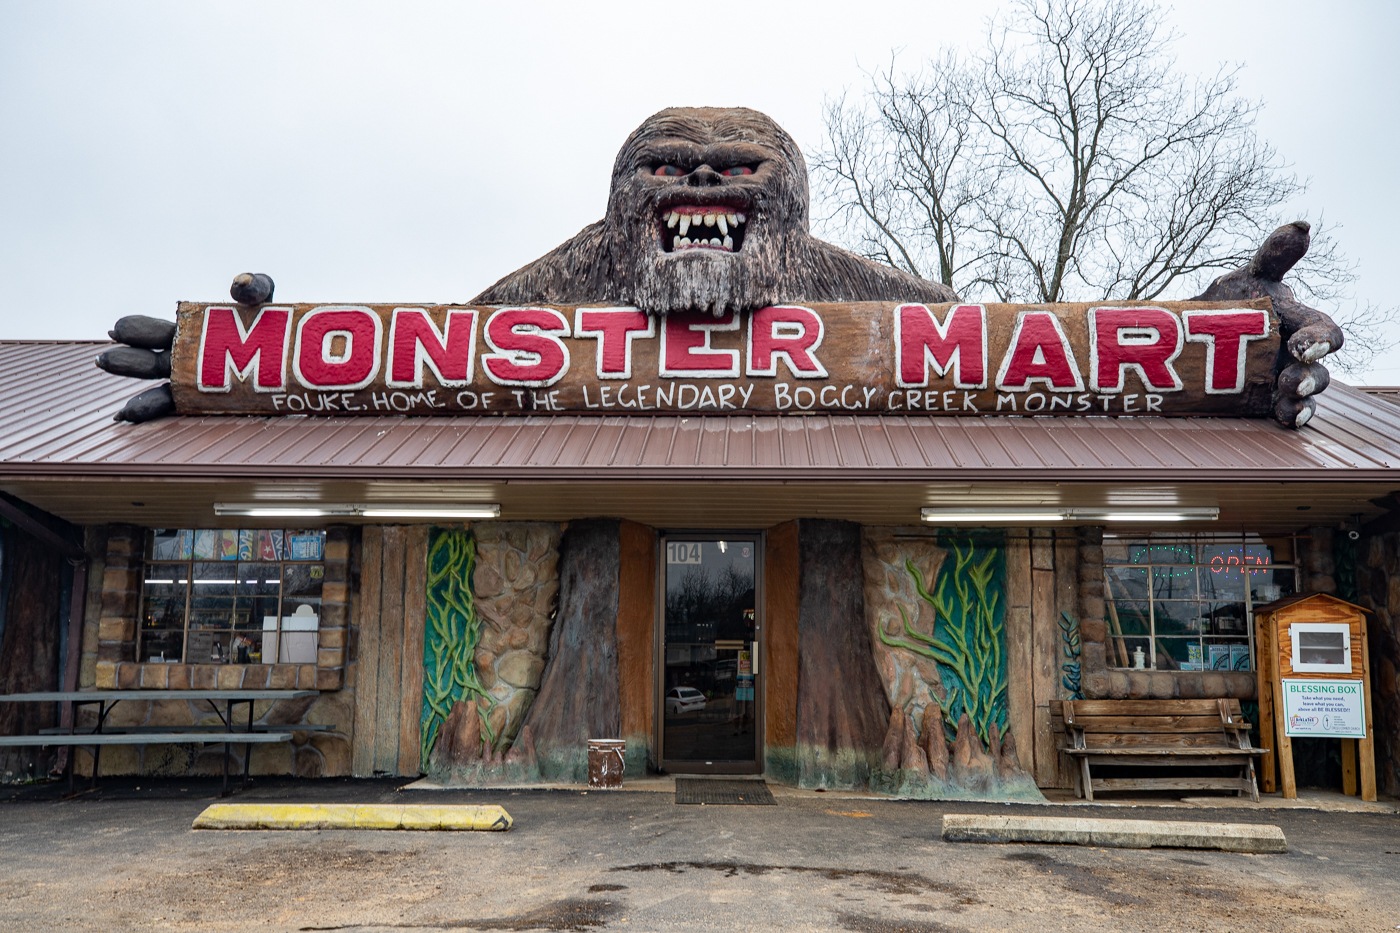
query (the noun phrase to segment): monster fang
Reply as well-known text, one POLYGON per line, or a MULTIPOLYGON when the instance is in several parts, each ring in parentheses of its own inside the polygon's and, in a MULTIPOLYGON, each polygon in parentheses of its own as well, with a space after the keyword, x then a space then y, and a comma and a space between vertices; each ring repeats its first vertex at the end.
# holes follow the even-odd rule
POLYGON ((699 206, 695 205, 678 205, 662 209, 660 217, 662 228, 661 236, 663 249, 669 253, 693 249, 711 249, 727 252, 736 252, 741 248, 743 237, 742 227, 747 221, 747 215, 735 207, 722 205, 699 206))

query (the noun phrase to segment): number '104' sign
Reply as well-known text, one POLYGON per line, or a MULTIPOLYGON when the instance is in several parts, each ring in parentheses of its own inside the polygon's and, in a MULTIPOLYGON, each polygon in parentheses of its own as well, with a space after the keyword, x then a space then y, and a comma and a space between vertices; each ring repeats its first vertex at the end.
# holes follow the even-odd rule
POLYGON ((912 413, 934 415, 1050 415, 1267 414, 1280 338, 1268 299, 1247 302, 1015 305, 880 303, 781 305, 720 317, 686 313, 655 317, 627 307, 471 307, 447 305, 237 305, 181 303, 172 362, 172 390, 180 413, 362 415, 586 412, 620 414, 776 412, 912 413))

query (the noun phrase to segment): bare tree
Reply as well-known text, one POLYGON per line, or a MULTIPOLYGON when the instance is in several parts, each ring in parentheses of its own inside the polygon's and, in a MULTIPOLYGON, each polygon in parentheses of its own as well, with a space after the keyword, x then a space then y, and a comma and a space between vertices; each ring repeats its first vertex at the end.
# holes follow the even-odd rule
POLYGON ((886 71, 872 73, 869 100, 852 103, 845 97, 826 103, 827 144, 816 159, 819 198, 831 211, 825 219, 856 249, 871 258, 953 287, 983 280, 990 269, 986 238, 974 233, 983 203, 995 193, 1000 171, 979 148, 980 140, 968 110, 968 75, 951 52, 915 75, 900 75, 893 59, 886 71))
MULTIPOLYGON (((826 141, 815 164, 828 232, 873 258, 949 285, 966 297, 1045 302, 1194 294, 1221 272, 1241 266, 1281 221, 1278 208, 1307 189, 1254 129, 1260 104, 1238 96, 1235 69, 1224 68, 1203 79, 1179 74, 1169 50, 1178 38, 1149 0, 1014 0, 1007 18, 990 22, 982 48, 963 60, 947 50, 916 73, 900 73, 894 64, 872 75, 862 100, 844 96, 826 105, 826 141)), ((1293 274, 1300 293, 1329 301, 1345 301, 1356 270, 1324 235, 1293 274)), ((1398 312, 1363 305, 1353 313, 1341 369, 1356 368, 1389 347, 1376 323, 1395 320, 1398 312)))

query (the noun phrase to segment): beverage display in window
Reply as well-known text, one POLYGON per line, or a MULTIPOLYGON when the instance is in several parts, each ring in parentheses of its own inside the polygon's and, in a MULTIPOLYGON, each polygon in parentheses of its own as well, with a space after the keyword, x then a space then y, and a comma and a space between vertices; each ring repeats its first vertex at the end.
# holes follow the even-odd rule
POLYGON ((1115 668, 1193 671, 1243 671, 1252 670, 1252 634, 1250 622, 1254 606, 1292 594, 1296 587, 1292 543, 1289 538, 1265 539, 1257 535, 1126 538, 1104 536, 1106 619, 1109 631, 1107 662, 1115 668))
POLYGON ((139 655, 146 662, 227 663, 315 663, 324 570, 325 532, 276 529, 157 529, 149 533, 144 579, 139 655))

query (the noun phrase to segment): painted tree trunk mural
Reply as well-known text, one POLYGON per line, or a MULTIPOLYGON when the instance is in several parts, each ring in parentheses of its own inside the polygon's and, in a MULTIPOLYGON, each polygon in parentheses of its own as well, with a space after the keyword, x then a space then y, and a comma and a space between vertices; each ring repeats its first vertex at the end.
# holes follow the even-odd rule
POLYGON ((559 526, 551 523, 502 523, 475 524, 470 530, 435 528, 429 540, 427 579, 427 615, 424 644, 424 697, 421 730, 423 758, 434 778, 455 783, 490 783, 538 780, 539 772, 532 737, 524 722, 539 687, 558 594, 559 526))
POLYGON ((588 738, 620 738, 621 712, 616 622, 619 602, 620 521, 612 519, 589 519, 570 522, 560 544, 559 607, 549 644, 548 662, 538 696, 526 719, 526 728, 532 730, 542 776, 547 780, 586 782, 588 738))
POLYGON ((1041 798, 1032 778, 1019 769, 1013 737, 1007 732, 1007 672, 1004 617, 1005 549, 999 538, 896 535, 889 529, 865 529, 862 547, 867 625, 874 655, 891 709, 878 772, 871 778, 874 789, 906 796, 929 797, 995 796, 1041 798))
POLYGON ((860 526, 853 523, 827 520, 801 520, 797 528, 800 570, 798 624, 800 648, 797 715, 798 782, 801 787, 865 787, 880 766, 882 743, 891 711, 865 628, 862 576, 859 572, 861 547, 860 526))

